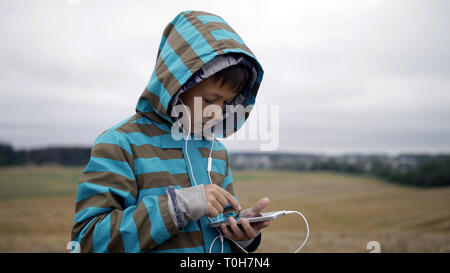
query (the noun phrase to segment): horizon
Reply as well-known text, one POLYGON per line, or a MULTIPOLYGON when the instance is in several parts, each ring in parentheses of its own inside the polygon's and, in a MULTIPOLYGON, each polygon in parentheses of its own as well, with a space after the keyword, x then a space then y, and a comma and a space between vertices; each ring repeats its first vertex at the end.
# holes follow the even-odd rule
MULTIPOLYGON (((35 2, 19 1, 0 1, 0 34, 6 38, 0 45, 0 90, 2 97, 0 104, 0 140, 10 144, 16 149, 31 149, 48 146, 91 146, 99 133, 135 113, 136 104, 153 71, 158 47, 164 27, 182 10, 205 10, 221 16, 232 26, 258 58, 265 72, 255 106, 279 106, 278 151, 325 154, 362 153, 402 154, 407 153, 450 153, 450 69, 450 35, 448 31, 450 1, 421 1, 350 0, 342 1, 285 1, 276 3, 268 1, 229 1, 227 5, 205 1, 188 2, 176 1, 156 6, 138 1, 117 2, 91 1, 57 1, 35 2), (152 11, 152 20, 148 20, 148 12, 152 11)), ((231 152, 258 151, 265 142, 259 134, 260 141, 222 141, 231 152)), ((246 123, 257 123, 255 110, 246 123)), ((246 133, 240 130, 237 135, 246 133)))

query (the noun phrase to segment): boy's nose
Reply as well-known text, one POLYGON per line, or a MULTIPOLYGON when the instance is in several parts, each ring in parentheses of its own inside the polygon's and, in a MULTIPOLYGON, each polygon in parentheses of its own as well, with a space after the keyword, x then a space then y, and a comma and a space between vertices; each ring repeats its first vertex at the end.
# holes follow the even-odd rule
POLYGON ((214 120, 218 120, 222 119, 222 112, 220 111, 214 111, 216 112, 212 112, 212 118, 210 118, 214 120))

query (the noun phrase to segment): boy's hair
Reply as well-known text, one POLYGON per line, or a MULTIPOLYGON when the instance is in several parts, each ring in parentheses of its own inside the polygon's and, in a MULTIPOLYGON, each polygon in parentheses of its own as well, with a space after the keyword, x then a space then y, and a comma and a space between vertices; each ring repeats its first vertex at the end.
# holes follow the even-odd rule
POLYGON ((250 76, 248 68, 244 65, 240 64, 236 64, 238 65, 233 65, 226 68, 218 72, 211 76, 212 77, 220 82, 220 87, 223 87, 225 85, 233 89, 234 93, 239 92, 244 88, 250 76))

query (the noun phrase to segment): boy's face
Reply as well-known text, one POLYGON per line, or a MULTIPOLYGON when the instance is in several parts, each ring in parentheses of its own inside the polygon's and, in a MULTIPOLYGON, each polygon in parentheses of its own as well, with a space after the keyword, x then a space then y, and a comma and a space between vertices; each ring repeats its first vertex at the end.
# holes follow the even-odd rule
MULTIPOLYGON (((191 117, 191 133, 197 134, 201 133, 206 123, 212 119, 222 119, 222 111, 215 111, 207 115, 208 110, 221 108, 222 110, 226 105, 231 103, 231 102, 237 94, 237 90, 232 89, 226 85, 220 87, 219 82, 212 77, 209 77, 181 94, 179 98, 181 99, 185 106, 189 108, 191 117), (197 98, 197 107, 194 107, 194 102, 197 98), (201 106, 199 105, 198 101, 201 101, 201 106), (211 107, 213 104, 217 108, 211 107), (205 111, 204 111, 207 106, 209 108, 205 111)), ((178 100, 178 104, 182 104, 178 100)))

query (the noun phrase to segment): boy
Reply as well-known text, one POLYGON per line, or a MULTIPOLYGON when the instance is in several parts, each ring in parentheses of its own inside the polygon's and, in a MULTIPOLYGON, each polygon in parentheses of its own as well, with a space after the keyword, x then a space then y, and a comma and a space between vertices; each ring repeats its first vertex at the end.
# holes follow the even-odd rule
POLYGON ((227 137, 239 129, 246 120, 253 105, 263 74, 261 65, 234 30, 220 17, 210 13, 195 11, 187 11, 179 14, 166 27, 159 47, 155 69, 147 86, 138 100, 135 114, 100 134, 95 140, 89 161, 80 178, 71 240, 79 242, 82 252, 218 252, 255 251, 261 240, 260 230, 268 226, 268 221, 250 225, 245 218, 258 215, 269 203, 268 198, 262 198, 252 208, 242 211, 233 190, 233 181, 228 150, 214 136, 227 137), (229 217, 230 227, 210 228, 210 222, 229 217), (240 106, 248 110, 230 112, 228 106, 240 106), (181 128, 185 139, 177 139, 174 134, 181 128), (207 140, 203 135, 207 128, 214 134, 207 140), (239 228, 233 217, 238 215, 243 217, 239 228), (212 111, 204 116, 207 108, 212 111))

